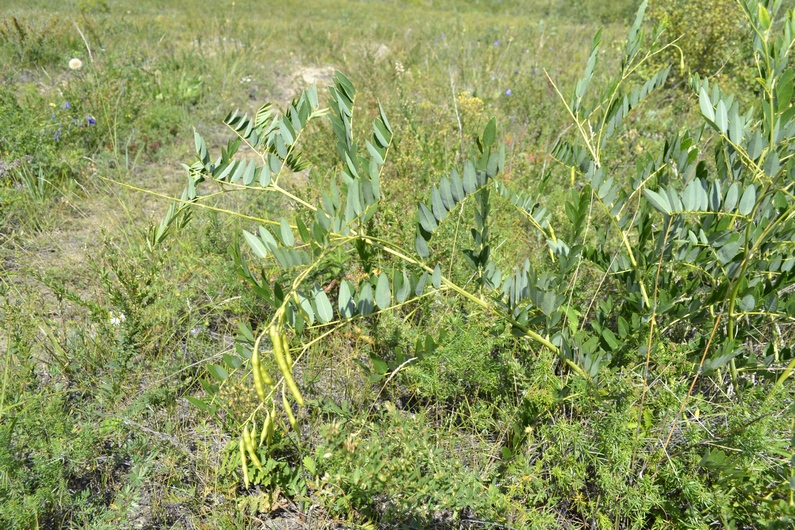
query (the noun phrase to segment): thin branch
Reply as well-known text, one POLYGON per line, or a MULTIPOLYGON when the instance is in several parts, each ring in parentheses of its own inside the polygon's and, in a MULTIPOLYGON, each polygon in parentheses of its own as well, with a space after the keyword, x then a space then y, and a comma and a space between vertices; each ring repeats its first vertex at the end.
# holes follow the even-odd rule
POLYGON ((81 37, 86 47, 88 54, 90 62, 93 63, 93 56, 90 47, 86 38, 76 22, 76 21, 73 20, 73 24, 76 29, 81 37))

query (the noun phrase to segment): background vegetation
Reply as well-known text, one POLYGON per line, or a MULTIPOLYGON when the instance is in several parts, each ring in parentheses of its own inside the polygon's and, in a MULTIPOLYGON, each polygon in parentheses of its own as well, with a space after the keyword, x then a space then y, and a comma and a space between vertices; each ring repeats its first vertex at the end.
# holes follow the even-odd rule
MULTIPOLYGON (((512 528, 787 528, 793 524, 794 463, 792 369, 791 232, 786 222, 752 262, 760 268, 735 275, 755 249, 730 245, 711 232, 693 181, 703 178, 705 197, 715 181, 761 190, 752 212, 738 202, 727 209, 730 185, 720 188, 719 206, 737 218, 735 231, 764 235, 775 218, 791 221, 792 76, 786 62, 761 72, 753 59, 762 55, 751 28, 764 29, 764 13, 730 2, 652 2, 643 26, 645 55, 657 24, 668 21, 655 54, 635 71, 627 72, 627 39, 639 1, 457 0, 260 2, 155 1, 0 2, 0 354, 0 527, 11 528, 507 527, 512 528), (546 287, 577 270, 570 299, 539 319, 537 298, 510 318, 498 311, 481 270, 472 271, 459 250, 469 245, 473 208, 468 202, 433 233, 432 248, 444 277, 492 305, 485 307, 445 289, 431 290, 387 312, 343 322, 326 336, 320 326, 289 335, 300 357, 294 373, 306 401, 292 430, 280 397, 270 443, 258 449, 262 470, 247 461, 244 480, 239 449, 240 432, 260 403, 249 373, 253 334, 266 329, 275 312, 240 275, 241 258, 270 287, 290 277, 273 259, 258 260, 241 231, 257 232, 257 223, 218 211, 245 212, 257 218, 313 223, 292 195, 315 205, 343 167, 329 118, 319 117, 306 127, 299 144, 310 167, 280 178, 285 194, 233 193, 218 196, 213 209, 192 209, 190 224, 158 238, 157 227, 187 182, 182 163, 197 163, 194 127, 214 159, 234 135, 223 119, 237 107, 251 116, 267 101, 282 113, 313 82, 322 108, 337 69, 357 86, 352 131, 362 147, 383 107, 393 137, 380 175, 381 202, 365 233, 414 252, 420 200, 432 206, 431 187, 489 147, 489 119, 496 117, 495 153, 505 146, 497 182, 511 193, 490 192, 488 231, 494 261, 506 273, 528 262, 546 287), (631 244, 654 257, 635 270, 620 259, 620 230, 595 230, 612 222, 593 169, 602 166, 626 189, 650 163, 654 170, 631 244), (595 123, 616 76, 626 73, 627 94, 670 64, 668 78, 619 124, 594 166, 572 157, 584 145, 576 124, 595 123), (519 326, 553 337, 556 312, 570 322, 572 354, 568 359, 516 332, 519 326), (645 314, 633 281, 668 286, 653 315, 645 314), (722 349, 707 356, 713 319, 736 310, 736 332, 716 323, 722 349), (598 59, 585 100, 573 104, 589 58, 598 59), (557 237, 585 260, 568 262, 546 242, 557 237), (747 163, 754 130, 774 140, 747 163), (683 219, 681 241, 666 247, 669 219, 683 219), (691 227, 697 246, 716 249, 686 262, 691 227), (726 285, 737 287, 734 298, 707 298, 726 285), (768 130, 761 112, 780 118, 778 132, 768 130), (777 182, 765 203, 760 183, 777 182), (746 116, 739 140, 729 127, 746 116), (658 255, 677 265, 663 271, 658 255), (601 47, 592 46, 601 26, 601 47)), ((315 280, 337 309, 341 281, 361 287, 404 266, 393 258, 353 247, 325 257, 315 280)), ((785 9, 771 4, 770 36, 786 32, 785 9)), ((279 374, 275 361, 262 357, 268 371, 279 374)))

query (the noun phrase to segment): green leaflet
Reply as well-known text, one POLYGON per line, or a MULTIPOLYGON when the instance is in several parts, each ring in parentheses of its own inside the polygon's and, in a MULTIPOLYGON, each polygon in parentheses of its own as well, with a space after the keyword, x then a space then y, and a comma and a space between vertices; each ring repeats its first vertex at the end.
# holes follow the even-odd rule
POLYGON ((356 305, 354 304, 351 285, 349 281, 341 279, 338 300, 339 314, 345 318, 351 318, 356 313, 356 305))
POLYGON ((418 234, 415 240, 415 248, 417 252, 423 259, 427 259, 429 256, 429 250, 427 242, 422 235, 418 234))
POLYGON ((267 249, 260 238, 253 234, 245 230, 243 230, 244 237, 254 253, 259 257, 263 258, 267 257, 268 253, 267 249))
POLYGON ((431 211, 424 203, 420 202, 418 205, 419 220, 422 227, 427 233, 432 233, 438 228, 438 224, 435 216, 431 211))
POLYGON ((404 269, 400 274, 395 273, 395 279, 393 283, 395 290, 395 297, 398 303, 402 303, 407 300, 411 292, 411 282, 404 269))
POLYGON ((374 306, 373 293, 371 284, 365 281, 359 292, 359 298, 357 307, 359 312, 362 316, 368 316, 373 312, 374 306))
POLYGON ((387 309, 391 304, 391 293, 388 276, 383 272, 378 278, 375 295, 375 301, 380 309, 387 309))
POLYGON ((483 145, 488 148, 492 146, 496 138, 496 118, 492 117, 487 124, 484 131, 483 136, 483 145))
POLYGON ((738 210, 740 214, 746 216, 750 214, 753 210, 756 204, 756 190, 755 185, 751 184, 745 190, 739 203, 738 210))
POLYGON ((441 283, 441 269, 438 263, 434 269, 432 277, 432 283, 433 287, 437 289, 440 287, 441 283))
POLYGON ((464 172, 463 187, 467 195, 474 193, 477 189, 477 181, 475 169, 473 165, 470 161, 467 161, 464 168, 464 172))
POLYGON ((317 315, 321 322, 324 323, 330 322, 333 318, 333 310, 329 299, 324 290, 321 289, 316 292, 314 296, 315 304, 317 311, 317 315))
POLYGON ((667 198, 663 195, 648 189, 644 189, 643 192, 644 196, 654 208, 663 213, 667 215, 671 215, 671 207, 669 202, 667 198))
POLYGON ((283 217, 280 221, 280 233, 282 242, 285 246, 289 247, 293 247, 295 243, 294 235, 291 228, 287 222, 283 217))
POLYGON ((703 116, 709 120, 713 122, 715 121, 715 112, 706 90, 703 86, 699 94, 699 99, 700 109, 703 116))

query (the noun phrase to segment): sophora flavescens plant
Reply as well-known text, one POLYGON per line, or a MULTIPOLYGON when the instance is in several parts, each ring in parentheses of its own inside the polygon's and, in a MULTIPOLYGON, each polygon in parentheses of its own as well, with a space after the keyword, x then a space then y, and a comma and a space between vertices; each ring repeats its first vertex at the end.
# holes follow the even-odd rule
MULTIPOLYGON (((596 96, 590 90, 601 47, 601 32, 596 34, 584 73, 567 98, 552 82, 572 122, 571 133, 561 136, 552 153, 575 183, 563 203, 543 205, 538 193, 514 189, 502 178, 506 151, 497 138, 496 119, 489 121, 465 163, 439 179, 416 209, 414 248, 405 248, 370 227, 382 200, 381 179, 393 139, 393 130, 381 106, 363 145, 352 128, 356 91, 344 74, 337 73, 329 90, 328 108, 321 108, 316 88, 307 89, 281 116, 265 104, 254 116, 233 112, 224 120, 234 136, 214 161, 199 133, 195 135, 196 161, 186 166, 188 185, 149 236, 152 247, 162 242, 175 227, 186 228, 193 208, 215 208, 213 198, 232 192, 280 193, 308 216, 274 217, 232 211, 252 225, 242 233, 249 250, 234 246, 231 253, 240 275, 272 311, 270 319, 253 329, 241 323, 235 355, 224 356, 224 364, 209 367, 214 380, 204 385, 211 398, 192 402, 214 413, 213 396, 233 375, 251 380, 260 401, 240 426, 239 449, 246 483, 264 479, 263 461, 278 424, 301 435, 292 406, 306 403, 293 369, 307 350, 351 320, 400 309, 419 298, 445 292, 508 323, 513 334, 558 355, 560 368, 603 396, 602 374, 627 367, 641 377, 638 417, 643 418, 643 402, 657 353, 675 344, 694 368, 689 392, 681 398, 680 415, 702 374, 728 372, 734 393, 753 377, 772 378, 777 386, 788 380, 794 366, 787 341, 795 313, 792 296, 795 231, 792 187, 795 113, 790 53, 795 37, 795 19, 791 11, 773 25, 781 4, 741 0, 753 33, 760 96, 757 105, 742 109, 739 102, 706 80, 692 79, 704 125, 695 131, 682 131, 668 139, 656 154, 639 155, 633 171, 620 162, 614 144, 628 116, 665 83, 668 66, 642 80, 643 67, 666 48, 659 44, 664 23, 654 29, 647 47, 642 24, 646 3, 642 2, 628 36, 619 70, 596 96), (286 174, 307 168, 298 145, 310 121, 328 115, 336 142, 337 168, 314 204, 281 186, 286 174), (545 245, 545 255, 533 262, 525 256, 496 256, 490 231, 495 200, 519 214, 545 245), (468 243, 452 255, 471 269, 474 281, 461 284, 443 270, 437 235, 442 225, 463 208, 471 217, 468 243), (384 266, 356 282, 328 272, 341 256, 364 261, 376 255, 384 266), (279 373, 266 373, 263 358, 272 355, 279 373), (238 156, 243 144, 256 156, 238 156), (316 331, 311 341, 303 338, 309 327, 316 331), (264 271, 267 266, 281 271, 272 277, 264 271), (565 213, 553 227, 557 209, 565 213)), ((677 420, 672 420, 669 434, 635 457, 637 470, 663 459, 677 420)), ((380 376, 395 372, 406 362, 435 347, 432 337, 417 341, 413 355, 379 363, 380 376)))

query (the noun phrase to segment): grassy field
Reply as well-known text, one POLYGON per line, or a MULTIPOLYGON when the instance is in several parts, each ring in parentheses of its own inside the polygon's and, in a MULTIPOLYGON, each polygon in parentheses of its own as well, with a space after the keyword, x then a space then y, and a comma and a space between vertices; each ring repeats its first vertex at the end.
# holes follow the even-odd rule
MULTIPOLYGON (((558 234, 561 238, 602 237, 594 252, 621 245, 621 230, 610 231, 610 214, 576 209, 586 176, 560 163, 559 140, 577 136, 570 100, 587 64, 595 33, 604 28, 591 93, 608 93, 622 68, 627 38, 639 2, 590 0, 309 0, 304 2, 224 1, 0 0, 0 353, 3 359, 0 398, 0 528, 787 528, 795 521, 792 365, 793 313, 785 281, 771 281, 782 294, 759 310, 742 290, 738 302, 750 331, 731 342, 738 352, 705 365, 706 349, 725 328, 683 313, 669 317, 647 313, 635 323, 618 316, 630 265, 576 268, 561 315, 602 334, 579 349, 613 351, 602 364, 568 360, 514 332, 519 324, 486 307, 485 285, 460 256, 461 239, 470 235, 460 216, 433 235, 445 278, 472 291, 471 299, 437 288, 391 310, 338 323, 330 334, 320 325, 291 331, 296 379, 307 400, 292 428, 280 398, 274 438, 259 454, 265 469, 241 462, 240 433, 264 409, 251 381, 249 332, 264 331, 275 312, 242 278, 232 250, 239 248, 266 283, 292 280, 272 259, 258 262, 240 234, 257 230, 250 217, 313 223, 300 204, 319 204, 330 181, 343 169, 331 123, 320 117, 301 134, 302 155, 311 166, 280 179, 285 194, 227 193, 193 212, 191 223, 152 246, 152 234, 186 184, 185 165, 196 163, 195 130, 215 158, 233 135, 223 118, 235 108, 253 115, 265 101, 284 113, 302 91, 316 84, 322 107, 339 70, 357 89, 352 133, 365 138, 382 105, 394 135, 381 175, 381 207, 366 231, 414 252, 418 207, 438 180, 483 148, 484 128, 496 116, 498 144, 506 149, 498 184, 533 196, 528 218, 493 192, 489 226, 494 263, 506 269, 528 262, 547 285, 564 260, 548 250, 549 231, 536 232, 536 200, 549 211, 543 226, 576 225, 558 234)), ((669 62, 675 63, 667 82, 622 122, 604 151, 607 171, 622 182, 671 147, 671 138, 688 130, 702 147, 700 172, 721 173, 712 153, 720 135, 712 136, 684 72, 691 68, 760 110, 748 27, 719 15, 724 44, 710 55, 699 42, 666 50, 626 77, 640 84, 669 62)), ((330 255, 315 279, 337 305, 340 281, 374 283, 383 271, 403 270, 397 259, 358 248, 330 255)), ((655 256, 647 266, 655 287, 680 280, 662 277, 655 256)), ((689 293, 678 293, 670 305, 690 303, 689 293)), ((775 251, 792 262, 791 242, 775 251)), ((526 326, 555 326, 541 315, 526 326)), ((263 363, 272 374, 280 370, 269 356, 263 363)), ((776 205, 793 197, 788 183, 776 205)), ((688 22, 672 18, 671 27, 688 29, 688 22)))

